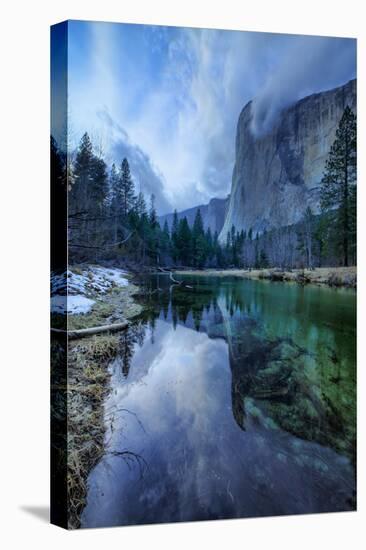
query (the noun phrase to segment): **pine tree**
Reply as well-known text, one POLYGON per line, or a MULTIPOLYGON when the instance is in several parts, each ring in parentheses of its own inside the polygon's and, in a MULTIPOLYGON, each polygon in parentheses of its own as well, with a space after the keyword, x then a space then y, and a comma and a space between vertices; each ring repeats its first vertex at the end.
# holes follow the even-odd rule
POLYGON ((192 230, 192 237, 193 259, 193 266, 202 268, 206 260, 207 252, 206 241, 205 239, 203 223, 201 213, 199 208, 196 213, 192 230))
POLYGON ((67 228, 66 224, 67 210, 67 167, 66 156, 62 153, 53 137, 51 136, 50 160, 51 174, 51 265, 52 269, 63 267, 67 261, 66 257, 67 253, 66 246, 61 246, 65 241, 67 228))
POLYGON ((92 144, 88 134, 85 132, 81 139, 77 152, 74 167, 74 182, 70 191, 69 210, 69 214, 74 215, 79 212, 87 212, 89 209, 89 186, 92 179, 93 163, 94 157, 92 144))
POLYGON ((118 220, 119 209, 118 190, 119 176, 115 165, 113 162, 111 169, 109 178, 110 196, 110 211, 111 225, 113 229, 112 233, 114 242, 117 242, 118 220))
POLYGON ((212 233, 210 227, 208 227, 208 228, 205 235, 206 244, 207 252, 207 258, 210 260, 212 260, 214 253, 213 246, 213 242, 212 233))
POLYGON ((155 228, 158 222, 157 221, 157 216, 155 204, 155 195, 153 194, 151 194, 150 200, 149 219, 150 223, 152 228, 155 228))
POLYGON ((236 229, 234 225, 232 225, 230 237, 231 247, 231 260, 232 264, 236 267, 238 267, 239 263, 239 256, 240 238, 239 234, 236 231, 236 229))
POLYGON ((161 245, 160 246, 162 255, 166 258, 170 253, 170 237, 169 228, 167 220, 165 220, 162 232, 160 237, 161 241, 161 245))
POLYGON ((134 194, 135 192, 133 180, 132 181, 128 159, 124 158, 121 165, 120 172, 120 186, 121 194, 122 210, 122 214, 123 218, 127 217, 128 213, 132 208, 134 204, 135 198, 134 194))
POLYGON ((303 221, 300 227, 297 237, 299 243, 297 249, 305 255, 306 259, 306 264, 309 269, 313 269, 313 249, 314 235, 315 229, 314 216, 310 207, 307 207, 304 216, 303 221))
POLYGON ((259 257, 259 267, 262 268, 267 268, 269 264, 267 255, 264 249, 261 249, 259 257))
POLYGON ((72 241, 79 246, 84 247, 90 247, 96 250, 100 244, 104 241, 107 233, 106 228, 104 223, 106 215, 106 201, 108 193, 108 177, 106 164, 103 159, 94 155, 91 140, 86 132, 82 137, 80 142, 75 161, 74 170, 74 182, 71 189, 69 199, 69 217, 73 222, 70 228, 72 241))
POLYGON ((146 204, 144 196, 142 192, 140 191, 138 195, 134 204, 134 208, 138 216, 140 217, 144 214, 146 214, 146 204))
POLYGON ((144 265, 146 258, 149 251, 149 244, 150 224, 148 215, 145 211, 141 216, 139 220, 139 227, 138 231, 140 239, 141 259, 144 265))
POLYGON ((179 230, 178 217, 177 210, 174 210, 172 226, 171 233, 171 238, 172 256, 174 263, 177 263, 179 257, 178 236, 178 228, 179 230))
POLYGON ((331 237, 336 246, 340 247, 342 254, 343 265, 348 267, 351 249, 355 244, 356 210, 356 187, 357 153, 356 118, 351 109, 347 106, 343 114, 336 132, 336 137, 328 155, 322 180, 321 199, 321 207, 323 212, 331 213, 332 225, 331 237))
POLYGON ((257 231, 255 239, 255 262, 254 266, 256 269, 260 268, 260 264, 259 247, 259 235, 257 231))
POLYGON ((89 211, 98 216, 102 216, 105 211, 108 193, 108 176, 106 162, 101 158, 94 156, 92 162, 91 180, 89 185, 90 193, 89 211))
POLYGON ((159 265, 160 261, 160 242, 159 240, 160 228, 159 224, 157 220, 157 215, 155 205, 155 196, 153 193, 150 198, 150 205, 148 219, 149 223, 148 234, 148 244, 149 256, 152 258, 153 262, 159 265))
POLYGON ((179 258, 182 263, 186 265, 190 265, 192 260, 192 237, 190 228, 186 217, 185 217, 179 221, 178 233, 178 237, 177 241, 179 253, 179 258))

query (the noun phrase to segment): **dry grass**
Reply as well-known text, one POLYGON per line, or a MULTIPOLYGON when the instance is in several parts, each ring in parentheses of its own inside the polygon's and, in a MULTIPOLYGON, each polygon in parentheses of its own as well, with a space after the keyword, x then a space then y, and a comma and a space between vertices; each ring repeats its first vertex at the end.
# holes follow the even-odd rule
POLYGON ((67 474, 68 496, 69 528, 78 528, 80 524, 80 515, 84 506, 87 493, 87 475, 103 454, 104 446, 104 434, 103 401, 108 391, 109 373, 106 365, 118 352, 119 337, 115 335, 95 336, 69 346, 68 381, 67 390, 68 412, 68 439, 67 474))
POLYGON ((251 270, 237 269, 218 270, 214 269, 191 271, 177 271, 178 274, 185 275, 195 275, 225 277, 230 276, 243 278, 258 279, 263 279, 275 281, 290 281, 305 284, 326 284, 330 286, 342 286, 352 288, 356 288, 357 284, 357 269, 355 265, 351 267, 331 267, 317 268, 310 270, 295 269, 290 271, 277 268, 265 269, 255 269, 251 270))
POLYGON ((75 330, 114 323, 138 315, 141 311, 141 306, 136 303, 133 296, 138 292, 138 288, 134 284, 130 284, 126 287, 114 287, 109 293, 102 295, 97 295, 92 299, 95 299, 95 303, 89 313, 82 315, 70 315, 68 318, 68 330, 75 330))
MULTIPOLYGON (((103 411, 104 400, 109 390, 109 379, 108 364, 119 351, 120 334, 104 334, 75 341, 69 341, 67 361, 67 383, 65 375, 65 357, 61 358, 58 367, 61 371, 61 376, 53 376, 53 389, 55 393, 53 414, 55 418, 65 416, 67 420, 67 452, 63 460, 67 461, 68 526, 72 529, 80 527, 80 517, 86 501, 88 474, 104 453, 104 439, 105 431, 103 411)), ((110 324, 133 318, 142 311, 142 307, 135 302, 134 295, 140 290, 134 284, 130 283, 123 287, 114 286, 104 294, 96 293, 91 297, 96 301, 89 314, 68 316, 68 330, 75 330, 110 324)), ((65 315, 52 314, 52 324, 54 328, 65 328, 65 315)), ((84 266, 74 266, 70 269, 77 274, 83 274, 84 266)), ((58 450, 63 456, 64 439, 58 445, 58 450)), ((53 347, 53 355, 57 353, 57 346, 53 347)))

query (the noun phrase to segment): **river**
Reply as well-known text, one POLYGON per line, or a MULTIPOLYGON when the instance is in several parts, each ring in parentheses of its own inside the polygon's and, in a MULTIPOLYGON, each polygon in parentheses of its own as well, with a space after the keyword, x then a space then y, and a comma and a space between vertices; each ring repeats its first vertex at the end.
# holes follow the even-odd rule
POLYGON ((119 356, 110 364, 111 388, 104 410, 106 427, 105 454, 89 475, 87 503, 81 518, 81 527, 92 527, 354 510, 356 506, 355 470, 356 466, 356 293, 351 290, 230 278, 194 277, 184 278, 193 288, 180 288, 162 273, 145 280, 144 314, 121 337, 119 356))

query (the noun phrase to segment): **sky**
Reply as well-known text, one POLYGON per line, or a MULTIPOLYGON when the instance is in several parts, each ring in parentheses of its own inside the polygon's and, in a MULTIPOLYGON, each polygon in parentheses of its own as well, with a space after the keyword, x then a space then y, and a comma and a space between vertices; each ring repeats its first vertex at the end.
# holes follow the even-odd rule
POLYGON ((248 101, 253 100, 252 132, 259 136, 268 131, 275 122, 282 109, 304 96, 340 85, 356 76, 356 41, 352 39, 231 31, 108 23, 70 21, 68 25, 68 110, 71 147, 76 147, 82 134, 87 130, 97 150, 102 151, 108 164, 120 164, 124 156, 128 158, 137 189, 148 195, 154 193, 159 214, 206 203, 213 197, 225 197, 230 192, 232 172, 235 160, 235 135, 239 114, 248 101))

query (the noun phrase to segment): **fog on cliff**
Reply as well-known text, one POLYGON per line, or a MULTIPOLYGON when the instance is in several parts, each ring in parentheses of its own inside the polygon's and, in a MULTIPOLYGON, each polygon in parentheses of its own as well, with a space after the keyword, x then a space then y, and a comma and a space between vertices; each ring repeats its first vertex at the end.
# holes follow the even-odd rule
POLYGON ((351 39, 345 39, 322 37, 310 37, 297 37, 293 45, 286 54, 276 71, 268 77, 264 86, 255 97, 252 104, 252 122, 251 127, 254 134, 259 136, 269 131, 276 122, 281 111, 289 105, 310 94, 334 88, 345 83, 349 79, 354 77, 356 73, 355 41, 351 39))

